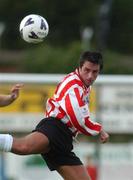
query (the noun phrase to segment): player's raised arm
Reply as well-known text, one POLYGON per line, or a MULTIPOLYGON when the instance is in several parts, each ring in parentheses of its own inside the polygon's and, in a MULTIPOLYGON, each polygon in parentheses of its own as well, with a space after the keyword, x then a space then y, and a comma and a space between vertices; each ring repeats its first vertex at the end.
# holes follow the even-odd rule
POLYGON ((0 107, 6 106, 10 104, 16 100, 18 98, 20 89, 23 87, 23 84, 18 84, 14 85, 11 89, 11 93, 6 95, 5 94, 1 94, 0 97, 0 107))

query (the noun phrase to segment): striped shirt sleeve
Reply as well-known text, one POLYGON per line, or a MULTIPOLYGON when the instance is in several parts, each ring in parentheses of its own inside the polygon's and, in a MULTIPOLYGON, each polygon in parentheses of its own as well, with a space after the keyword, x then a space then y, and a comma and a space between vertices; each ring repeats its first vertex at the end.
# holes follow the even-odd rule
POLYGON ((66 95, 64 99, 60 102, 62 104, 60 104, 67 114, 67 115, 69 118, 74 127, 81 133, 86 134, 84 135, 94 136, 98 134, 101 130, 102 127, 101 126, 99 123, 94 123, 96 122, 91 121, 89 113, 88 104, 85 104, 81 97, 80 92, 78 87, 74 87, 76 88, 71 89, 66 95))

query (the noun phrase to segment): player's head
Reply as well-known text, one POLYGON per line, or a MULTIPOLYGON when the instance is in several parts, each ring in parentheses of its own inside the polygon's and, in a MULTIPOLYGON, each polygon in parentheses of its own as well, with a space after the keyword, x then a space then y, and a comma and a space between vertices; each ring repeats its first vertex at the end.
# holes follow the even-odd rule
POLYGON ((79 65, 79 74, 81 78, 81 79, 87 87, 91 85, 96 79, 101 70, 102 70, 103 66, 102 56, 101 53, 97 52, 94 52, 86 51, 81 55, 79 65))
POLYGON ((100 72, 103 68, 103 64, 102 55, 100 52, 94 52, 86 51, 82 53, 80 57, 79 64, 80 67, 82 67, 85 61, 88 61, 92 63, 97 64, 100 66, 100 72))

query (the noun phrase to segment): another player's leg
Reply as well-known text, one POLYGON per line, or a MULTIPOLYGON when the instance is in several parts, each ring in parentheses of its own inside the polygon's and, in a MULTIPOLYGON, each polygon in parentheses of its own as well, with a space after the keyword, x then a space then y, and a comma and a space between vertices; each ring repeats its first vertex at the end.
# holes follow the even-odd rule
POLYGON ((60 175, 66 180, 91 180, 91 178, 90 178, 86 169, 83 165, 74 165, 70 166, 68 165, 66 166, 59 166, 61 167, 57 169, 59 170, 57 170, 60 175))

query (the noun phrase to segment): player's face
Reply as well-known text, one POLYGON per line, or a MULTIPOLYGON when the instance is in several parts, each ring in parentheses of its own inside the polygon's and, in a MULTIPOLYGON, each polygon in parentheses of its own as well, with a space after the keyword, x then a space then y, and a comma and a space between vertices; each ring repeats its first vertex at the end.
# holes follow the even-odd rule
POLYGON ((87 87, 91 85, 96 79, 100 71, 100 66, 99 64, 95 64, 91 62, 87 61, 85 61, 82 67, 79 67, 79 73, 82 80, 87 87))

